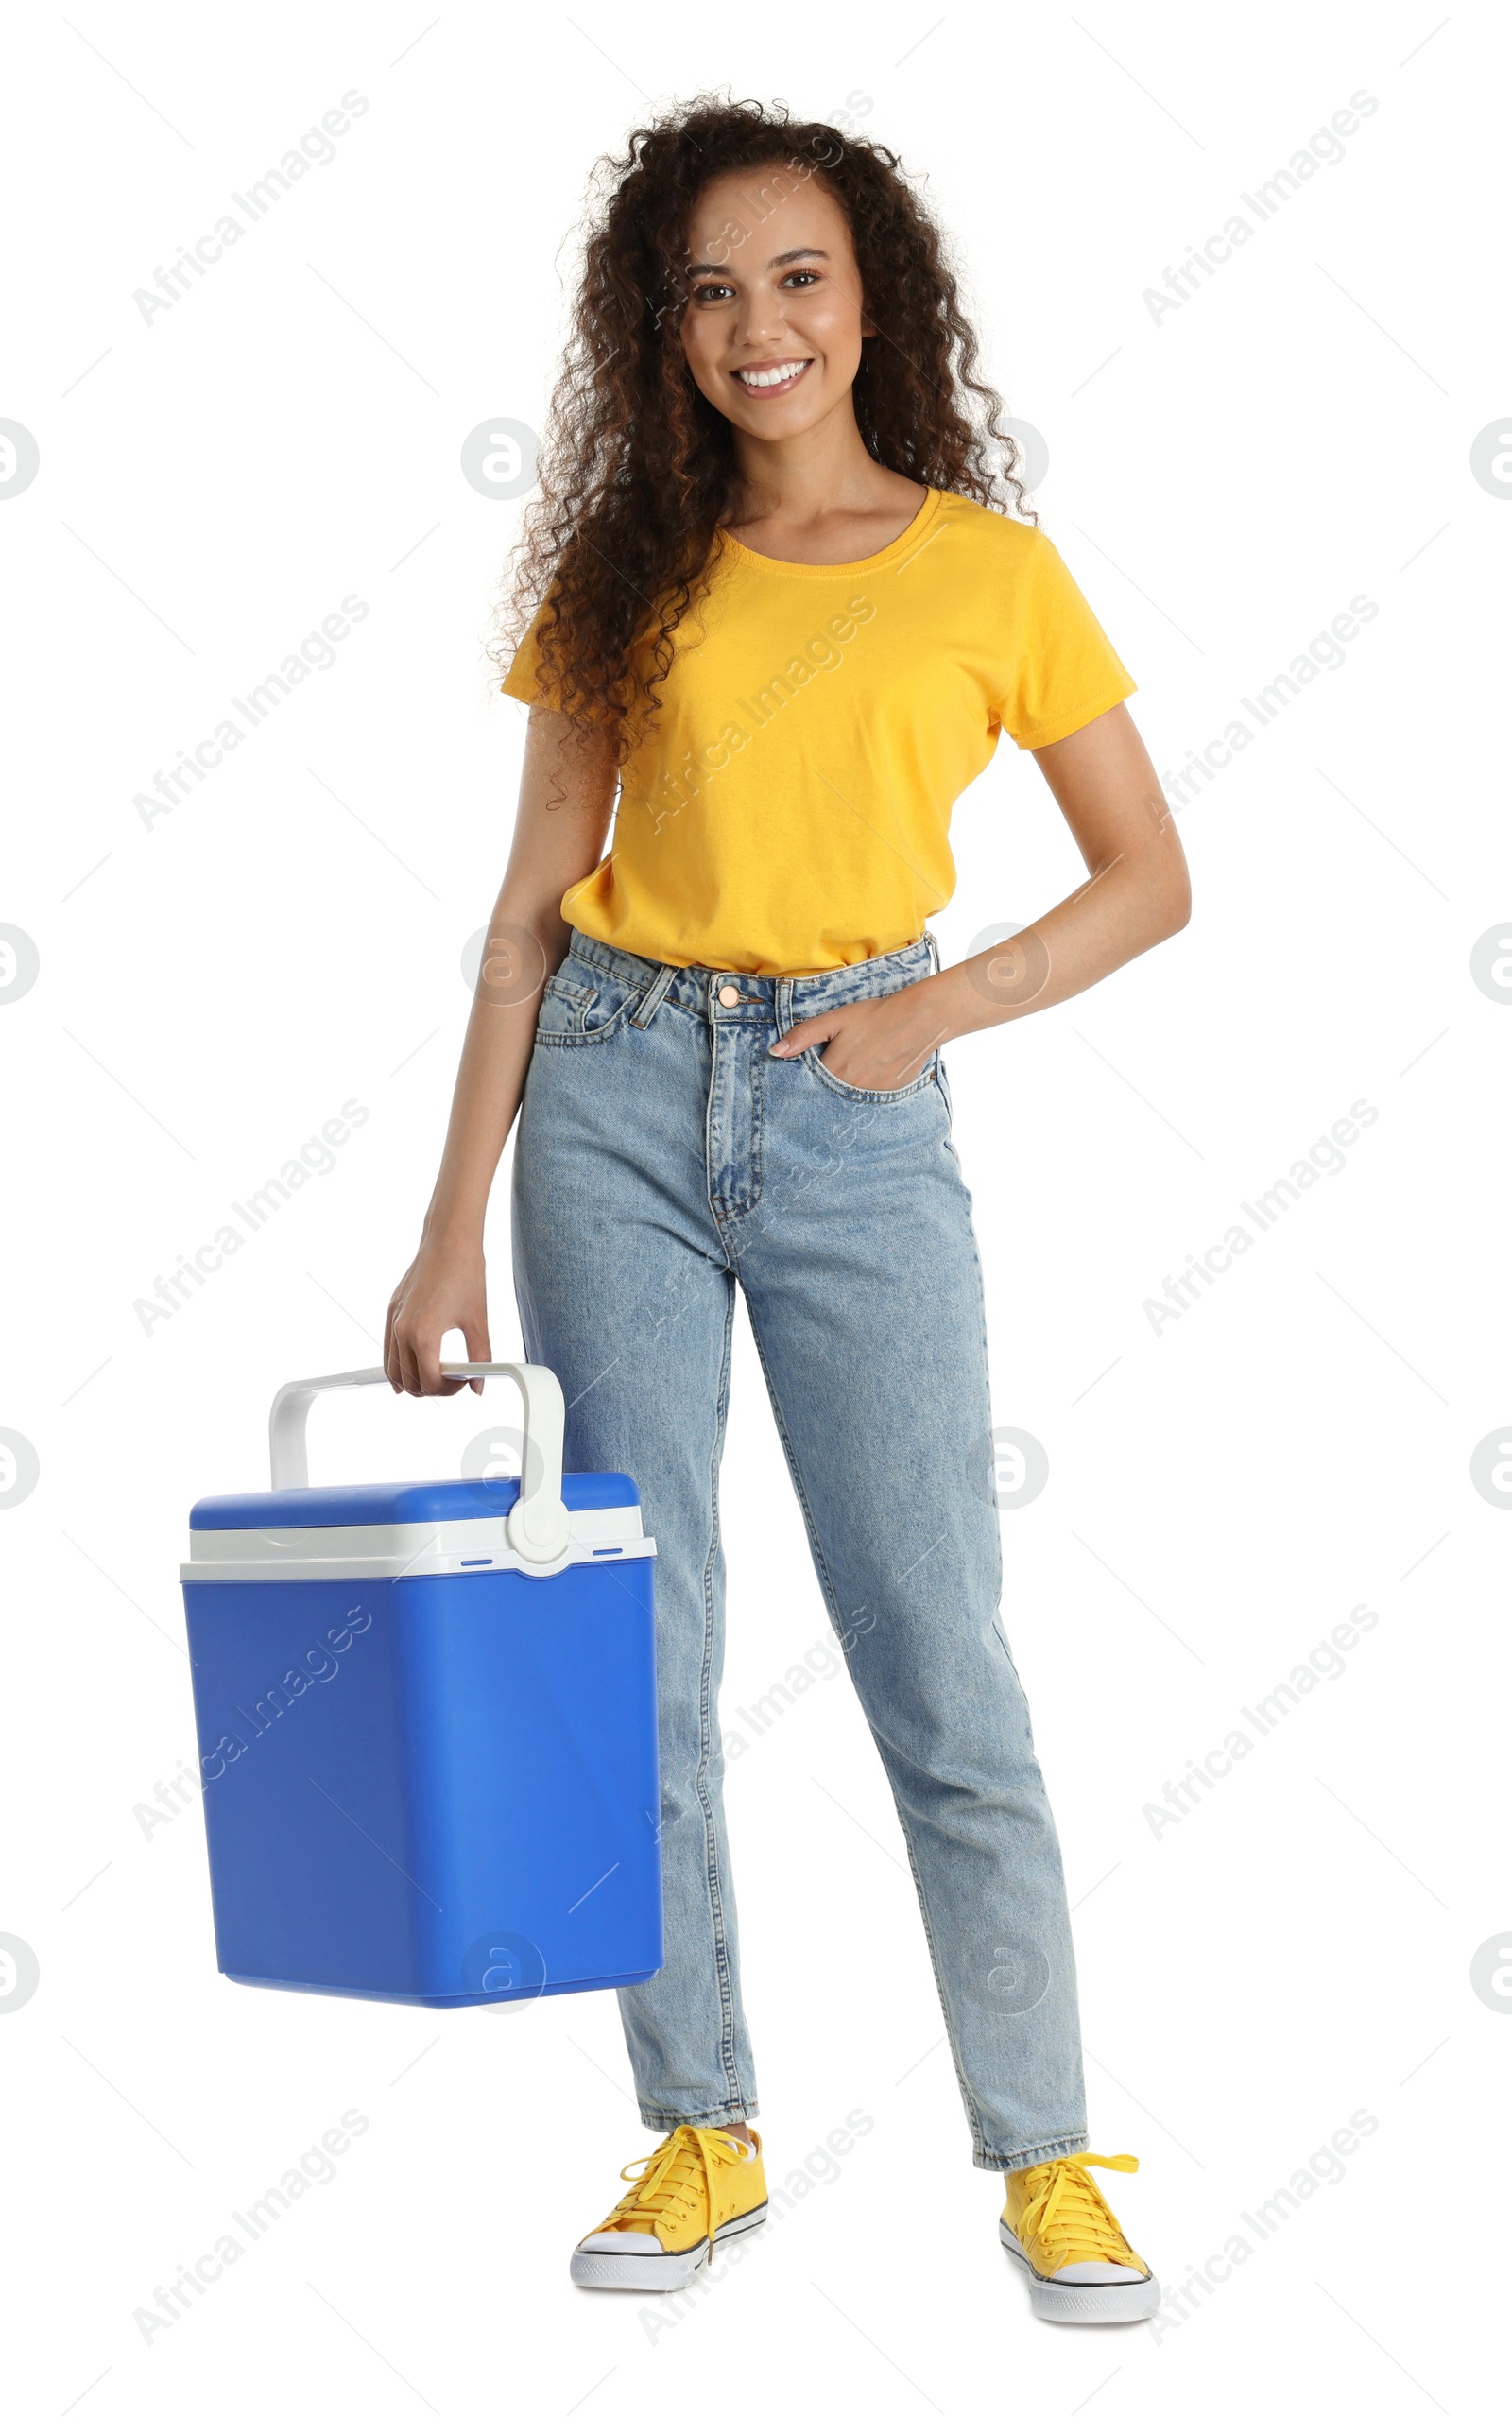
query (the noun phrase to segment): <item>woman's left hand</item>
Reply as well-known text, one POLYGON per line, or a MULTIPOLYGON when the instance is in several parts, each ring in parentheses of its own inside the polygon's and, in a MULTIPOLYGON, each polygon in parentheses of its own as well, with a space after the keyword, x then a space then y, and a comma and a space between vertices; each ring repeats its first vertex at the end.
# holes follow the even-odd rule
POLYGON ((926 979, 881 996, 865 998, 795 1024, 769 1051, 774 1057, 794 1059, 809 1048, 827 1050, 821 1060, 835 1078, 855 1087, 883 1093, 902 1089, 921 1072, 929 1058, 947 1036, 936 997, 926 979))
POLYGON ((1191 889, 1177 828, 1149 758, 1125 705, 1121 702, 1063 739, 1034 751, 1088 867, 1089 880, 1030 927, 1001 938, 975 955, 885 995, 868 997, 796 1024, 769 1053, 789 1058, 814 1047, 835 1078, 861 1090, 886 1092, 906 1088, 943 1043, 1047 1009, 1074 996, 1186 924, 1191 889))

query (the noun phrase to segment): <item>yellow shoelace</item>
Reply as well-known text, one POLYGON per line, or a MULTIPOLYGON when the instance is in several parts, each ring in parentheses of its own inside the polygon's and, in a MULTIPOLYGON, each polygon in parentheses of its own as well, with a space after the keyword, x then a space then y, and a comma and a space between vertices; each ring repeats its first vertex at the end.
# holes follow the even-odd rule
POLYGON ((691 2212, 701 2193, 706 2196, 707 2233, 712 2255, 715 2216, 713 2188, 715 2168, 741 2159, 740 2144, 725 2132, 685 2123, 648 2157, 635 2160, 622 2169, 621 2180, 636 2181, 628 2199, 597 2228, 604 2230, 646 2230, 654 2235, 662 2220, 691 2212))
POLYGON ((1058 2270, 1075 2250, 1101 2260, 1145 2271, 1143 2260, 1129 2247, 1098 2185, 1089 2177, 1088 2166, 1132 2172, 1138 2170, 1138 2159, 1126 2154, 1112 2156, 1085 2153, 1074 2157, 1057 2159, 1032 2168, 1024 2180, 1028 2200, 1015 2230, 1024 2248, 1037 2239, 1048 2254, 1059 2241, 1060 2253, 1051 2271, 1058 2270))

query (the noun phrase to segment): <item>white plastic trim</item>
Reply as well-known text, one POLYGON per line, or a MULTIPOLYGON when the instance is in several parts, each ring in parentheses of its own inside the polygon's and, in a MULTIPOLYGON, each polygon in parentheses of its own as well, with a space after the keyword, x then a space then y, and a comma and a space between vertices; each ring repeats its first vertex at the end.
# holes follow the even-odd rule
POLYGON ((477 1569, 539 1571, 655 1554, 655 1542, 644 1536, 638 1504, 572 1511, 570 1544, 560 1564, 547 1567, 525 1562, 504 1539, 497 1517, 476 1516, 428 1522, 333 1525, 272 1529, 191 1530, 189 1562, 180 1567, 181 1580, 249 1580, 274 1582, 290 1579, 399 1578, 477 1569))
MULTIPOLYGON (((520 1387, 524 1409, 521 1496, 505 1520, 505 1536, 525 1563, 556 1567, 568 1554, 571 1533, 560 1492, 565 1412, 560 1386, 553 1372, 540 1364, 466 1363, 443 1368, 447 1379, 507 1377, 520 1387)), ((305 1420, 311 1404, 318 1393, 389 1383, 385 1369, 372 1368, 285 1384, 274 1397, 269 1418, 270 1475, 274 1491, 309 1485, 305 1420)))

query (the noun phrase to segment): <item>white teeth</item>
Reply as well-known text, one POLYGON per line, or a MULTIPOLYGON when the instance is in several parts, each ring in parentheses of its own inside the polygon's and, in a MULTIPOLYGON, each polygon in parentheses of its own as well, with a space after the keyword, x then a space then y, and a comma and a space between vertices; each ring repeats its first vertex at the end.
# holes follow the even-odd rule
POLYGON ((769 371, 748 372, 740 371, 735 376, 745 385, 753 388, 765 388, 779 385, 806 368, 807 359, 799 359, 769 371))

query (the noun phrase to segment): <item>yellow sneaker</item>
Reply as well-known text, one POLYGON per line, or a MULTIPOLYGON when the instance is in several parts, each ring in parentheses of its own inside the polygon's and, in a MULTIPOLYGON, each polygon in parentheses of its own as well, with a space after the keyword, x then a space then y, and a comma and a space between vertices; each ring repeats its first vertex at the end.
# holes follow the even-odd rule
POLYGON ((681 2124, 650 2156, 624 2167, 621 2179, 635 2180, 627 2197, 578 2243, 570 2261, 573 2282, 591 2287, 662 2291, 684 2287, 719 2245, 759 2228, 767 2216, 767 2196, 759 2135, 752 2131, 748 2143, 724 2129, 681 2124))
POLYGON ((1149 2267, 1131 2248, 1088 2166, 1132 2172, 1139 2167, 1133 2156, 1082 2153, 1006 2174, 1007 2201, 1000 2220, 1000 2237, 1009 2255, 1029 2276, 1032 2310, 1043 2319, 1079 2323, 1138 2322, 1152 2316, 1160 2306, 1160 2287, 1149 2267))

